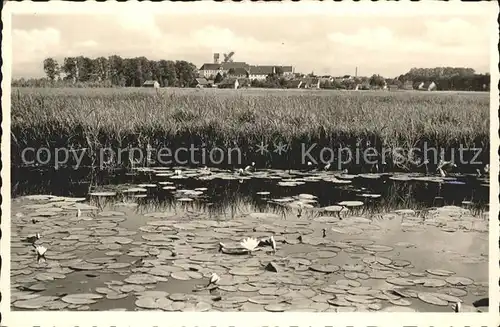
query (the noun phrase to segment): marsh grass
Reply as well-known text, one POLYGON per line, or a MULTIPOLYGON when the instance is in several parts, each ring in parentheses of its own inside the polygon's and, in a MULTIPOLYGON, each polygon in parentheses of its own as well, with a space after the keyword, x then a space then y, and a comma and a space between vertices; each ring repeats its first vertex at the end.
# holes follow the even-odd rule
MULTIPOLYGON (((489 145, 489 96, 485 93, 375 92, 277 90, 218 90, 162 89, 158 96, 153 90, 131 89, 12 89, 11 115, 12 119, 12 165, 21 165, 21 151, 27 147, 35 147, 87 149, 84 164, 96 165, 98 149, 108 147, 113 149, 131 147, 177 147, 194 145, 208 150, 214 147, 227 148, 239 146, 246 162, 255 161, 261 166, 277 168, 299 167, 301 159, 301 143, 318 144, 316 148, 363 147, 369 143, 374 148, 421 148, 425 145, 449 151, 460 146, 482 148, 482 161, 488 161, 489 145), (272 144, 280 141, 288 143, 292 149, 280 157, 272 153, 262 157, 255 152, 255 146, 263 142, 272 144)), ((399 165, 402 170, 412 170, 409 166, 399 165)), ((319 159, 318 151, 310 152, 319 159)))

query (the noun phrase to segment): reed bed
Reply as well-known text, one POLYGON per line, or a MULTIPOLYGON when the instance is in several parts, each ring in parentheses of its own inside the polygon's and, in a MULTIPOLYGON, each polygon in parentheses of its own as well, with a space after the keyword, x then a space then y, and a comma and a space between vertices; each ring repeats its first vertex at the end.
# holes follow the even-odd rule
POLYGON ((195 145, 206 149, 240 147, 246 162, 257 161, 260 165, 276 168, 301 166, 301 143, 319 145, 314 149, 348 147, 399 148, 403 149, 433 147, 449 151, 460 146, 471 148, 482 148, 482 160, 489 161, 489 95, 485 93, 409 92, 377 92, 285 90, 232 90, 162 89, 158 94, 152 89, 47 89, 13 88, 11 109, 12 165, 21 165, 21 151, 27 147, 35 147, 87 149, 84 163, 91 165, 96 163, 96 153, 100 148, 153 147, 177 147, 195 145), (272 144, 281 141, 292 146, 284 156, 271 152, 266 157, 256 153, 256 146, 262 142, 272 144))

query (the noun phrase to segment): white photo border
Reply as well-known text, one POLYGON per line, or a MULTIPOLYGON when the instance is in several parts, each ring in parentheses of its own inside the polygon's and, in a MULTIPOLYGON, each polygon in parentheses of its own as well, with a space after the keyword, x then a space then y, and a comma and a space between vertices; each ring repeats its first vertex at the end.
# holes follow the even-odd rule
POLYGON ((499 79, 498 62, 498 23, 499 5, 495 2, 464 3, 459 1, 437 2, 345 2, 333 3, 306 1, 291 3, 220 2, 204 1, 191 3, 173 2, 158 3, 142 2, 108 2, 102 3, 92 2, 76 3, 55 1, 38 3, 30 2, 6 2, 3 7, 2 16, 3 29, 2 34, 2 132, 1 155, 2 164, 1 177, 2 213, 1 226, 2 236, 0 246, 2 258, 0 285, 1 297, 0 308, 2 316, 0 325, 11 327, 21 326, 25 327, 36 326, 44 327, 67 326, 89 327, 96 326, 166 326, 170 327, 181 326, 366 326, 499 326, 499 251, 497 245, 499 238, 498 208, 499 192, 498 184, 499 164, 491 164, 490 203, 489 238, 489 289, 490 309, 488 313, 386 313, 382 312, 366 313, 230 313, 211 312, 201 313, 153 312, 149 311, 135 312, 85 312, 11 311, 10 296, 10 127, 10 103, 12 48, 12 15, 34 13, 68 14, 75 13, 101 14, 129 11, 139 16, 141 11, 189 13, 195 15, 209 12, 246 14, 251 13, 266 16, 295 13, 317 15, 386 15, 411 16, 416 14, 451 16, 455 13, 475 15, 482 15, 491 21, 491 29, 485 32, 491 34, 490 63, 491 82, 490 129, 491 148, 490 157, 492 163, 499 163, 499 127, 498 112, 499 104, 498 85, 499 79))

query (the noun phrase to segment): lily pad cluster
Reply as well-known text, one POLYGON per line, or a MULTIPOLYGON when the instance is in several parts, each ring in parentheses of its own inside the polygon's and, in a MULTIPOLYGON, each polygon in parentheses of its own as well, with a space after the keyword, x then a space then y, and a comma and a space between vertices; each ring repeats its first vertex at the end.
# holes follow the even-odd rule
MULTIPOLYGON (((446 259, 454 265, 425 267, 413 256, 419 245, 410 242, 409 235, 416 235, 430 229, 439 235, 458 233, 475 237, 485 232, 479 219, 473 218, 468 210, 458 207, 445 207, 429 210, 425 218, 411 210, 388 213, 379 218, 352 215, 338 217, 336 213, 355 210, 366 205, 362 200, 347 201, 324 207, 312 218, 279 215, 271 212, 248 212, 227 220, 195 213, 188 207, 183 210, 148 210, 140 206, 123 206, 121 201, 103 206, 91 204, 87 199, 38 195, 14 199, 12 208, 11 303, 14 310, 105 310, 220 311, 267 311, 271 312, 298 311, 320 312, 383 311, 431 311, 435 308, 451 309, 453 304, 471 302, 471 296, 484 296, 487 292, 487 284, 452 269, 462 264, 475 263, 487 267, 487 238, 483 238, 485 253, 453 253, 443 245, 441 252, 429 254, 446 259), (35 253, 25 238, 36 233, 40 234, 39 242, 48 249, 43 262, 37 261, 35 253), (262 243, 255 251, 230 251, 248 237, 262 243), (208 285, 213 272, 221 277, 216 285, 208 285), (403 236, 397 240, 384 237, 396 231, 403 236), (267 240, 273 235, 277 251, 272 250, 267 240), (220 243, 224 243, 226 251, 220 251, 220 243), (398 224, 386 224, 397 220, 398 224)), ((281 203, 295 209, 317 208, 317 196, 310 194, 300 193, 281 203)), ((203 197, 205 188, 191 190, 174 188, 179 200, 203 197)), ((127 188, 125 194, 143 194, 158 186, 152 183, 127 188)), ((89 198, 103 198, 116 196, 107 192, 89 194, 89 198)), ((189 176, 191 172, 171 173, 164 171, 164 177, 189 176)), ((206 178, 219 175, 199 172, 196 176, 206 178)), ((350 176, 339 176, 338 180, 349 180, 350 176)), ((263 191, 260 196, 270 196, 263 191)), ((164 183, 162 187, 174 185, 164 183)))

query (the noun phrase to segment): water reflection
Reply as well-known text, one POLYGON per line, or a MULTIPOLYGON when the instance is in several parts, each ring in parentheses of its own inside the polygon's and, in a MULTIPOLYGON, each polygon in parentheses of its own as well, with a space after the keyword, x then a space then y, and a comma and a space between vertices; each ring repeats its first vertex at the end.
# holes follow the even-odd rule
POLYGON ((220 175, 206 180, 195 171, 184 170, 181 178, 175 178, 175 174, 164 174, 173 171, 164 169, 129 172, 123 170, 114 172, 64 169, 56 170, 25 169, 12 168, 12 196, 35 194, 48 194, 62 196, 87 197, 90 191, 100 190, 117 191, 117 196, 108 198, 107 201, 135 202, 142 206, 154 206, 158 208, 183 207, 215 214, 238 210, 243 204, 248 205, 255 211, 275 210, 282 213, 289 212, 289 208, 274 200, 305 194, 315 195, 315 207, 326 207, 340 202, 357 200, 365 203, 362 209, 372 213, 403 208, 421 209, 449 205, 466 206, 476 214, 486 208, 489 200, 489 185, 487 180, 469 176, 459 176, 443 180, 429 178, 421 181, 423 175, 375 175, 371 174, 346 176, 337 175, 341 183, 332 182, 331 177, 336 175, 330 172, 290 173, 283 171, 261 171, 259 178, 247 177, 241 178, 228 171, 212 171, 220 175), (201 189, 201 194, 191 197, 194 201, 179 204, 179 190, 194 190, 201 189), (147 184, 143 191, 126 194, 119 192, 140 184, 147 184), (281 181, 301 181, 292 187, 279 185, 281 181), (368 197, 374 194, 377 198, 368 197))

